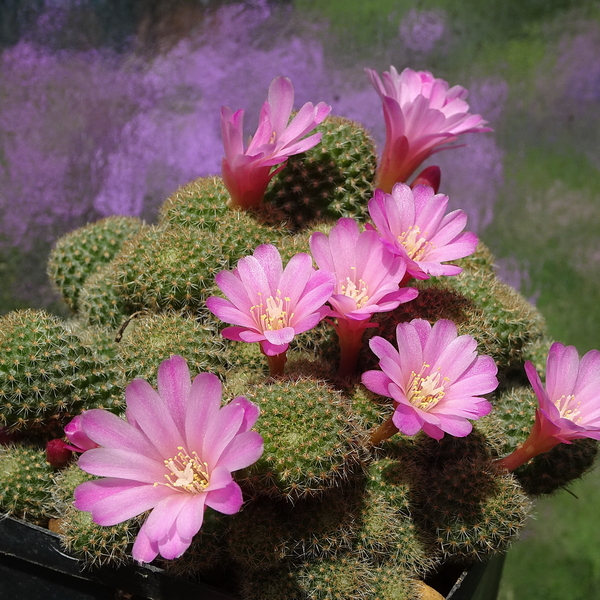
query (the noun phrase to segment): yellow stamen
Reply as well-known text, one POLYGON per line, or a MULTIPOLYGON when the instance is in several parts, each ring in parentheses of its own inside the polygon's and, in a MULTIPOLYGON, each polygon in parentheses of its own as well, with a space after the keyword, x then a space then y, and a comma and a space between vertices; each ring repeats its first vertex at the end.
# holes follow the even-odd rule
POLYGON ((575 403, 575 395, 567 395, 569 396, 562 395, 555 403, 559 411, 561 417, 570 420, 575 423, 579 423, 582 419, 582 415, 580 411, 581 402, 575 403))
POLYGON ((262 330, 276 330, 288 327, 290 322, 294 315, 293 311, 290 315, 288 311, 291 300, 288 296, 281 298, 281 290, 277 290, 276 297, 271 296, 267 298, 264 304, 262 300, 262 295, 259 291, 259 302, 250 308, 255 320, 262 330), (266 302, 266 311, 264 307, 266 302))
POLYGON ((346 277, 346 286, 342 282, 340 285, 341 293, 355 300, 357 308, 361 308, 366 305, 369 299, 368 292, 368 285, 361 279, 359 280, 358 285, 348 277, 346 277))
POLYGON ((195 494, 203 492, 209 485, 210 478, 208 470, 208 464, 200 460, 195 450, 189 455, 181 446, 177 449, 181 451, 174 457, 164 461, 165 466, 171 472, 163 474, 168 483, 157 482, 153 485, 165 485, 195 494))
POLYGON ((416 261, 421 260, 436 247, 427 240, 428 231, 427 231, 421 236, 421 231, 418 225, 414 225, 407 228, 409 229, 398 236, 398 241, 404 248, 411 259, 416 261))
POLYGON ((438 367, 437 371, 424 376, 425 369, 430 369, 430 364, 424 363, 419 373, 411 372, 411 379, 406 394, 409 401, 418 408, 426 411, 435 406, 445 395, 445 386, 450 382, 447 377, 442 377, 438 367))

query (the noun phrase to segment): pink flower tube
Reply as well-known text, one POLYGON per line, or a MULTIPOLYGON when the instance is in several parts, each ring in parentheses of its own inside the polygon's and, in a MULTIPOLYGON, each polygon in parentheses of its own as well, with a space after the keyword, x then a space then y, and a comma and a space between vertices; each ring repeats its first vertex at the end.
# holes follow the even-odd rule
POLYGON ((366 69, 369 79, 382 100, 386 129, 386 142, 376 176, 376 186, 389 193, 396 182, 405 182, 423 161, 435 152, 445 149, 439 147, 456 141, 460 135, 467 133, 492 131, 480 115, 470 114, 467 102, 468 91, 459 85, 450 88, 446 81, 436 78, 429 72, 404 69, 400 75, 392 65, 389 72, 384 72, 382 78, 374 69, 366 69))
POLYGON ((83 452, 78 464, 84 471, 102 478, 80 484, 76 489, 74 506, 80 510, 90 512, 95 523, 106 526, 117 524, 147 511, 151 511, 141 528, 132 550, 133 557, 140 562, 150 562, 158 555, 171 560, 183 554, 202 525, 205 508, 209 507, 224 514, 239 512, 243 501, 240 487, 233 479, 231 473, 255 462, 263 453, 263 440, 259 434, 250 430, 258 418, 259 408, 241 396, 221 408, 221 383, 215 375, 202 372, 191 382, 187 364, 181 356, 173 356, 160 365, 158 373, 158 394, 145 380, 135 379, 126 389, 127 417, 124 421, 108 411, 97 409, 89 410, 82 415, 82 431, 99 446, 83 452))
POLYGON ((225 153, 222 163, 222 177, 231 197, 229 205, 245 209, 260 205, 269 182, 283 167, 288 157, 305 151, 315 146, 321 140, 321 134, 317 133, 303 138, 324 120, 332 108, 321 101, 316 107, 311 103, 306 103, 288 124, 293 107, 294 91, 290 79, 281 76, 275 78, 270 84, 267 101, 262 106, 257 130, 245 150, 243 139, 243 110, 233 111, 224 105, 221 110, 221 127, 225 153))
POLYGON ((547 452, 560 443, 570 443, 573 439, 590 438, 600 440, 600 352, 592 349, 580 359, 575 347, 554 343, 549 352, 546 369, 546 386, 545 389, 533 364, 529 360, 525 365, 526 374, 536 394, 539 404, 533 429, 525 442, 516 448, 512 454, 499 461, 500 465, 512 471, 537 455, 547 452))
POLYGON ((311 256, 303 252, 293 256, 284 269, 280 255, 276 247, 268 243, 257 247, 252 256, 241 258, 235 270, 219 272, 214 280, 227 298, 211 297, 207 299, 207 308, 221 320, 234 325, 223 330, 221 335, 230 340, 260 343, 262 351, 268 358, 272 374, 282 374, 285 354, 294 336, 314 327, 325 317, 329 310, 325 305, 334 288, 333 275, 324 271, 313 269, 311 256))
POLYGON ((412 190, 407 184, 396 183, 390 195, 377 188, 374 197, 368 203, 369 214, 383 241, 391 251, 403 257, 407 263, 407 273, 418 279, 426 279, 430 276, 447 276, 459 274, 462 270, 459 266, 443 264, 444 262, 468 256, 474 252, 478 243, 478 237, 473 233, 464 231, 468 216, 461 210, 456 210, 447 214, 448 197, 442 194, 436 194, 430 186, 418 185, 412 190))
POLYGON ((340 375, 345 376, 354 371, 361 346, 362 335, 365 329, 376 325, 369 322, 374 313, 391 311, 402 303, 410 301, 419 294, 415 288, 398 288, 406 272, 406 264, 403 258, 389 251, 384 245, 375 231, 360 231, 357 222, 350 218, 341 218, 331 231, 329 237, 320 232, 313 233, 310 239, 311 252, 318 266, 323 270, 332 274, 336 283, 333 293, 329 299, 331 307, 328 316, 337 318, 336 330, 339 338, 341 354, 340 363, 340 375))
POLYGON ((491 411, 491 404, 481 396, 495 390, 498 385, 496 364, 490 356, 477 356, 475 339, 468 335, 457 336, 456 326, 452 321, 441 319, 432 326, 426 320, 416 319, 410 322, 398 324, 396 331, 398 349, 381 337, 373 337, 370 342, 371 349, 379 357, 381 370, 366 371, 362 377, 362 382, 371 391, 394 400, 395 411, 390 420, 382 425, 372 436, 372 444, 377 444, 399 431, 407 435, 414 435, 422 430, 431 437, 439 440, 447 433, 456 437, 465 437, 473 430, 470 421, 478 419, 491 411))

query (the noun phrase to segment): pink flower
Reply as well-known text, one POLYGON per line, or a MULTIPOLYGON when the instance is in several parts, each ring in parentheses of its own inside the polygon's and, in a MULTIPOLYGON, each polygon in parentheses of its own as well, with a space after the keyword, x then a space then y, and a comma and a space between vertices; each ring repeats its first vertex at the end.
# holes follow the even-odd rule
POLYGON ((149 510, 150 514, 140 529, 132 553, 136 561, 151 562, 158 554, 168 559, 178 558, 189 546, 193 537, 201 529, 205 506, 225 514, 233 514, 240 510, 243 501, 240 487, 232 478, 231 472, 249 466, 261 456, 264 442, 259 434, 250 430, 258 418, 259 408, 243 397, 237 397, 221 409, 221 383, 215 375, 201 372, 191 383, 187 364, 181 356, 173 356, 161 364, 158 371, 158 393, 144 380, 136 379, 126 388, 127 417, 124 421, 108 411, 97 409, 89 410, 82 415, 82 428, 85 434, 101 447, 86 451, 79 459, 79 466, 85 471, 103 478, 81 484, 76 488, 74 506, 79 510, 91 512, 94 522, 106 526, 117 524, 149 510))
POLYGON ((545 389, 533 364, 529 360, 525 365, 525 371, 538 399, 539 404, 533 429, 526 441, 522 444, 510 455, 498 462, 503 466, 512 471, 536 455, 547 452, 560 443, 571 443, 572 439, 587 438, 600 439, 600 351, 591 349, 581 360, 575 347, 554 343, 550 349, 547 360, 545 389))
POLYGON ((313 233, 310 239, 310 248, 317 265, 334 276, 336 284, 329 302, 332 308, 327 315, 337 318, 337 330, 341 352, 339 370, 339 375, 343 377, 351 374, 355 369, 362 344, 363 333, 366 328, 377 326, 369 321, 374 313, 391 311, 403 303, 413 299, 419 294, 415 288, 398 288, 406 272, 406 264, 403 258, 389 251, 374 230, 359 232, 358 224, 352 218, 341 218, 331 230, 329 237, 320 232, 313 233))
POLYGON ((456 140, 463 133, 491 131, 480 115, 469 114, 469 106, 465 100, 469 92, 461 86, 449 87, 446 81, 434 78, 431 73, 424 71, 416 72, 407 68, 400 75, 392 65, 389 72, 384 72, 382 81, 377 72, 371 69, 366 69, 369 79, 382 99, 386 130, 386 141, 381 160, 377 173, 376 185, 389 193, 396 182, 405 182, 408 178, 424 160, 434 153, 447 148, 438 148, 456 140))
POLYGON ((66 448, 74 452, 78 452, 80 453, 99 446, 84 433, 82 420, 83 414, 74 417, 64 428, 65 435, 69 441, 71 445, 65 445, 66 448))
POLYGON ((475 251, 478 241, 477 235, 470 232, 463 232, 468 217, 463 211, 458 210, 445 214, 448 203, 448 197, 442 194, 436 194, 430 186, 417 185, 413 190, 406 184, 396 183, 389 195, 378 188, 368 205, 370 216, 384 242, 391 251, 403 257, 407 262, 407 273, 419 279, 426 279, 431 275, 455 275, 463 271, 459 266, 442 264, 443 261, 453 260, 470 255, 475 251))
POLYGON ((207 308, 220 319, 236 326, 224 328, 222 335, 228 339, 247 342, 259 342, 264 355, 273 356, 285 353, 295 335, 313 328, 326 316, 328 309, 324 305, 333 291, 333 278, 331 274, 313 269, 311 256, 303 252, 293 256, 284 270, 279 252, 273 245, 265 244, 257 247, 253 254, 239 260, 237 268, 232 271, 221 271, 214 280, 227 298, 212 297, 207 299, 207 308))
MULTIPOLYGON (((489 413, 492 405, 480 396, 495 390, 498 384, 496 366, 491 356, 477 356, 476 350, 477 342, 469 335, 458 336, 455 324, 451 321, 443 319, 438 321, 432 327, 426 320, 416 319, 408 323, 399 323, 396 330, 398 350, 382 337, 373 337, 370 342, 371 349, 379 357, 381 370, 366 371, 361 380, 367 388, 380 395, 394 399, 395 411, 391 419, 396 429, 407 435, 414 435, 422 429, 430 437, 441 439, 445 432, 456 437, 464 437, 471 432, 472 426, 468 419, 475 420, 489 413)), ((372 438, 374 443, 381 441, 376 432, 372 438)))
POLYGON ((301 139, 324 120, 332 108, 321 101, 316 107, 311 103, 307 103, 301 108, 288 125, 293 106, 294 92, 291 81, 287 78, 278 76, 270 84, 267 101, 263 104, 259 119, 258 129, 245 150, 243 139, 243 109, 233 113, 229 107, 224 106, 221 110, 221 127, 225 153, 222 163, 222 174, 224 182, 231 196, 230 205, 247 209, 260 204, 270 180, 283 168, 288 157, 305 151, 315 146, 321 140, 321 133, 316 133, 304 139, 301 139), (281 165, 272 171, 272 167, 281 165))
POLYGON ((313 233, 310 239, 310 249, 319 269, 332 273, 336 282, 333 293, 329 300, 332 309, 328 315, 339 319, 356 322, 357 327, 363 328, 374 313, 391 311, 404 302, 414 299, 418 293, 414 288, 398 288, 406 270, 406 264, 403 258, 389 251, 384 245, 375 231, 360 231, 356 221, 350 218, 341 218, 331 230, 329 237, 320 232, 313 233))

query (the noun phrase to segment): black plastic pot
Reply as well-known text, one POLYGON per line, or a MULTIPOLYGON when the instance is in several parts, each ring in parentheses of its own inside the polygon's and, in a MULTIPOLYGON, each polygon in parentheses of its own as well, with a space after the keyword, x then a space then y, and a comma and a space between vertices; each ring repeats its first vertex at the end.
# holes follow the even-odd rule
MULTIPOLYGON (((139 566, 105 567, 94 569, 83 569, 80 562, 64 553, 57 535, 45 529, 10 517, 0 519, 0 600, 113 600, 117 599, 138 600, 146 599, 157 600, 240 600, 238 596, 201 583, 191 583, 172 578, 162 570, 151 566, 139 566)), ((494 600, 497 595, 504 557, 500 556, 486 563, 481 563, 462 573, 447 572, 432 582, 446 595, 446 600, 494 600)))

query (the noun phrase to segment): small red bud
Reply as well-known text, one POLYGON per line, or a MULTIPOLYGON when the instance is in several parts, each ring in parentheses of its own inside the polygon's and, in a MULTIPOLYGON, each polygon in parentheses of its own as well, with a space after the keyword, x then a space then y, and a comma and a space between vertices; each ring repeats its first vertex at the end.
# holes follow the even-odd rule
POLYGON ((67 447, 66 443, 60 439, 53 439, 48 442, 46 446, 46 459, 54 468, 63 468, 70 460, 72 453, 67 447))

